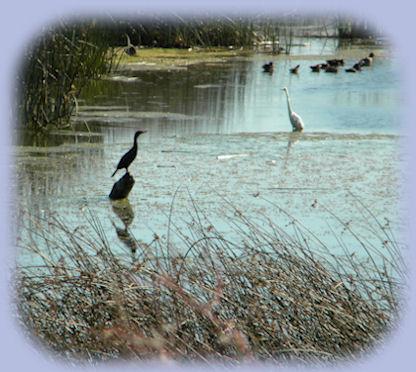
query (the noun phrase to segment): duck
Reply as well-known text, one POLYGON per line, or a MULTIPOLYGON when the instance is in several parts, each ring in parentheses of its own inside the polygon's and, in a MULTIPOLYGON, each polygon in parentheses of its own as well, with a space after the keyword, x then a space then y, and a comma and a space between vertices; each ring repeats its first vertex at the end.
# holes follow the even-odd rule
POLYGON ((361 71, 361 67, 359 63, 357 63, 353 65, 353 68, 357 71, 361 71))
POLYGON ((298 72, 298 70, 300 66, 299 63, 296 67, 292 68, 290 68, 290 73, 297 74, 298 72))
POLYGON ((319 64, 311 66, 310 67, 313 73, 314 72, 320 72, 321 68, 321 65, 319 64))
POLYGON ((267 72, 272 73, 274 68, 273 62, 271 62, 264 64, 262 67, 264 72, 267 72))
POLYGON ((332 60, 327 60, 327 62, 330 66, 334 66, 334 67, 343 65, 345 64, 344 59, 330 59, 332 60))
POLYGON ((373 59, 375 56, 376 55, 372 52, 371 52, 368 57, 366 57, 360 60, 360 62, 359 62, 361 66, 370 66, 372 63, 373 59))
POLYGON ((327 66, 325 70, 325 72, 333 73, 337 73, 338 71, 338 67, 332 66, 327 66))

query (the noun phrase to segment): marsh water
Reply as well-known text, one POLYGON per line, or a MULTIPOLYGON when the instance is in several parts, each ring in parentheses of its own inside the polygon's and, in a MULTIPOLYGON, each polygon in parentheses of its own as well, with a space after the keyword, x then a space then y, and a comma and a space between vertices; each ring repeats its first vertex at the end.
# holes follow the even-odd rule
MULTIPOLYGON (((27 243, 37 239, 33 221, 55 215, 64 221, 70 231, 87 226, 88 213, 93 213, 99 221, 114 254, 130 258, 132 252, 116 232, 125 229, 139 244, 151 243, 155 235, 166 236, 173 225, 179 230, 188 230, 191 223, 190 215, 196 206, 206 218, 202 223, 213 225, 227 236, 233 237, 231 223, 236 209, 249 218, 264 223, 269 219, 289 233, 297 234, 290 221, 296 219, 323 241, 334 254, 342 252, 340 239, 345 241, 352 253, 361 254, 361 245, 345 232, 346 228, 335 219, 333 213, 347 224, 352 224, 362 240, 382 249, 382 245, 373 229, 376 224, 369 213, 398 234, 400 226, 401 153, 400 148, 400 82, 393 58, 380 51, 372 65, 356 73, 346 73, 342 67, 337 74, 311 72, 309 66, 323 61, 322 51, 332 53, 331 45, 301 48, 291 57, 257 54, 251 57, 226 59, 218 63, 203 63, 163 71, 139 69, 112 75, 87 87, 78 103, 79 108, 74 118, 75 132, 54 132, 42 137, 26 133, 19 133, 15 149, 16 169, 17 236, 27 243), (136 182, 128 198, 121 202, 112 202, 107 198, 114 182, 123 175, 124 169, 110 178, 120 158, 132 145, 134 132, 139 129, 148 131, 139 138, 138 157, 129 169, 136 182), (293 110, 303 118, 306 131, 292 134, 283 86, 289 89, 293 110), (275 62, 274 74, 262 73, 262 65, 270 60, 275 62), (299 64, 298 75, 289 74, 289 68, 299 64)), ((18 258, 22 264, 35 264, 38 258, 19 245, 18 258)), ((346 68, 368 53, 368 49, 349 53, 346 49, 346 68)))

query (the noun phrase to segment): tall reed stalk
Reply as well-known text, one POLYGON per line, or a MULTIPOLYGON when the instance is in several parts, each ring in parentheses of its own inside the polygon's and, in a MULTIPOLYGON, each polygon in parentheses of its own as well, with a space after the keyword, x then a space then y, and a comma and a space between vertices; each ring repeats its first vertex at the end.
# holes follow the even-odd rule
POLYGON ((104 34, 95 30, 94 22, 74 23, 63 23, 58 26, 53 26, 41 35, 28 47, 23 59, 18 78, 18 103, 17 112, 20 125, 37 129, 43 129, 53 126, 67 126, 78 96, 83 87, 91 80, 96 79, 111 69, 113 58, 104 34))
MULTIPOLYGON (((162 239, 156 233, 151 243, 137 242, 138 250, 132 262, 114 254, 98 217, 91 211, 86 216, 87 224, 72 230, 63 219, 53 216, 33 221, 25 232, 26 240, 21 240, 21 247, 44 262, 36 267, 22 266, 16 269, 16 303, 21 321, 44 346, 61 356, 75 360, 88 360, 121 358, 145 360, 157 358, 208 362, 216 359, 234 363, 247 359, 264 360, 277 363, 288 362, 318 363, 358 358, 378 345, 396 326, 399 315, 405 272, 400 251, 387 227, 378 223, 368 210, 370 220, 374 221, 375 238, 384 241, 383 250, 377 250, 355 235, 357 245, 364 245, 367 257, 356 258, 344 245, 345 255, 337 256, 299 221, 293 219, 289 227, 279 227, 265 217, 253 219, 246 216, 230 204, 229 223, 237 237, 232 239, 220 233, 193 201, 187 224, 175 223, 170 215, 168 238, 162 239)), ((349 224, 344 227, 354 234, 349 224)))

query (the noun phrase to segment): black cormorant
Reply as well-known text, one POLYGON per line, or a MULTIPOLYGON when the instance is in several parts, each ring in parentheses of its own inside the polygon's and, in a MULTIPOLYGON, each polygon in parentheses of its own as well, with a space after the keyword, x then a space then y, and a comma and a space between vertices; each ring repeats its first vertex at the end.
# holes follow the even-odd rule
POLYGON ((146 131, 136 131, 135 135, 134 136, 134 144, 132 148, 126 153, 123 156, 120 160, 115 171, 112 175, 112 177, 115 175, 118 170, 124 168, 126 169, 126 173, 128 172, 128 168, 133 161, 136 157, 137 153, 137 137, 146 131))

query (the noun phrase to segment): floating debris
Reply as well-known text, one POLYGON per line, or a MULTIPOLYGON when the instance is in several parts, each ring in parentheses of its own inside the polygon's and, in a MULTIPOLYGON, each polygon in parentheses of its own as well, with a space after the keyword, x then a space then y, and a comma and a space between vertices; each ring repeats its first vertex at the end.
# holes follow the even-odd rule
POLYGON ((110 122, 113 124, 119 123, 124 124, 126 121, 135 122, 142 119, 157 119, 180 120, 192 120, 204 118, 203 116, 188 115, 179 113, 160 111, 130 111, 128 107, 118 106, 120 107, 94 106, 79 106, 78 113, 74 116, 73 120, 78 121, 91 121, 110 122))
POLYGON ((219 84, 201 84, 199 85, 194 85, 194 88, 204 89, 211 88, 220 88, 223 86, 219 84))
POLYGON ((223 160, 227 159, 243 157, 250 156, 249 154, 231 154, 229 155, 219 155, 215 158, 218 160, 223 160))
POLYGON ((124 82, 136 82, 141 80, 137 77, 131 76, 119 75, 115 75, 117 76, 112 76, 108 77, 108 80, 124 82))

